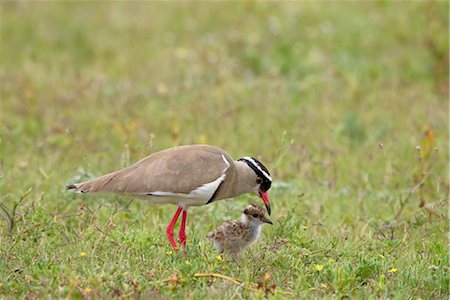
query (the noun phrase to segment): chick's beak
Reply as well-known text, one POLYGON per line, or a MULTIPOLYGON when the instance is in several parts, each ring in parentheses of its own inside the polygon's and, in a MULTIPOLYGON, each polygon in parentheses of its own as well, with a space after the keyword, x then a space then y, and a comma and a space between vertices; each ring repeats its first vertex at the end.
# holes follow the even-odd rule
POLYGON ((271 211, 269 199, 267 192, 260 191, 259 193, 261 198, 263 201, 266 207, 267 211, 270 216, 271 212, 271 211))
POLYGON ((262 220, 262 222, 267 223, 273 225, 272 221, 269 219, 264 217, 262 220))

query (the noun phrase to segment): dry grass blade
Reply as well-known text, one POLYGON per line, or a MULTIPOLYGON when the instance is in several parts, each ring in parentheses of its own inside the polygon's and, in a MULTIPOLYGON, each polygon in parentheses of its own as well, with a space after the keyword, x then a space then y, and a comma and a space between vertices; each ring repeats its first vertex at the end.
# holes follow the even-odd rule
POLYGON ((15 224, 16 209, 20 206, 20 205, 26 198, 30 193, 32 190, 31 186, 21 197, 18 201, 14 203, 13 207, 11 210, 11 212, 8 212, 8 210, 7 206, 2 203, 0 203, 0 207, 3 211, 7 217, 9 221, 9 229, 11 233, 14 228, 15 224))
POLYGON ((430 175, 431 173, 431 168, 430 170, 415 186, 411 189, 406 197, 402 202, 400 207, 393 220, 396 221, 397 221, 403 211, 404 208, 409 201, 410 198, 415 192, 425 181, 430 175))
POLYGON ((224 279, 231 282, 235 284, 243 287, 249 290, 253 291, 257 291, 257 289, 252 288, 244 286, 243 283, 242 283, 238 280, 228 276, 216 273, 197 273, 193 276, 198 278, 201 277, 206 277, 219 278, 224 279))

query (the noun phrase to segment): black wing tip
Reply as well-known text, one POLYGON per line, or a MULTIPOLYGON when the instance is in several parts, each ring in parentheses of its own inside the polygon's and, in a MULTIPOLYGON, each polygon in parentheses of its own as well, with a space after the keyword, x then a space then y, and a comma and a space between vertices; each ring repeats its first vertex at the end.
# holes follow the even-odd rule
POLYGON ((75 184, 69 184, 67 185, 66 186, 66 190, 74 189, 78 189, 77 188, 75 184))

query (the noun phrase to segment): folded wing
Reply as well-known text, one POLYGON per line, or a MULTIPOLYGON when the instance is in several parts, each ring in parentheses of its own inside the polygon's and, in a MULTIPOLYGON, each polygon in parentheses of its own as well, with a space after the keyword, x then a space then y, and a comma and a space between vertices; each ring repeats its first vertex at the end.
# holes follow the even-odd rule
POLYGON ((134 195, 172 196, 176 194, 201 198, 211 197, 226 177, 228 173, 234 169, 234 163, 227 153, 218 148, 206 145, 188 146, 183 146, 172 148, 153 154, 126 168, 116 171, 86 182, 66 186, 83 192, 98 193, 114 193, 134 195))

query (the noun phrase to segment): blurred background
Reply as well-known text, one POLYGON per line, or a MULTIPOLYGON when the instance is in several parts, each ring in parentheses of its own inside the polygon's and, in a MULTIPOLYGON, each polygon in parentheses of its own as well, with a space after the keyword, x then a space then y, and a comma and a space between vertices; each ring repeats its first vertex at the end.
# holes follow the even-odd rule
POLYGON ((447 4, 442 2, 414 3, 330 3, 326 5, 306 2, 296 3, 102 3, 10 2, 2 4, 1 78, 3 154, 4 181, 20 180, 25 186, 45 184, 39 173, 44 172, 57 186, 64 183, 64 176, 80 166, 99 173, 115 169, 126 144, 132 162, 154 151, 180 144, 205 143, 221 146, 237 158, 243 155, 259 156, 275 173, 275 178, 306 180, 346 185, 358 184, 362 175, 377 172, 378 161, 372 157, 381 142, 401 169, 415 157, 414 147, 422 142, 425 130, 431 129, 443 155, 447 155, 448 67, 447 4), (276 161, 281 151, 294 139, 282 160, 276 161))
MULTIPOLYGON (((39 2, 1 2, 0 105, 0 193, 5 204, 11 205, 32 186, 30 197, 48 218, 76 211, 79 197, 65 192, 63 187, 68 182, 113 171, 159 150, 178 145, 201 143, 216 145, 228 151, 232 157, 253 156, 259 158, 273 174, 274 182, 271 194, 275 219, 287 217, 289 210, 297 214, 296 225, 328 221, 330 232, 361 230, 370 222, 379 223, 394 216, 404 203, 399 202, 412 187, 428 176, 423 189, 408 202, 402 216, 414 218, 423 206, 432 203, 438 211, 445 214, 449 190, 448 175, 448 91, 449 73, 448 3, 444 1, 360 2, 199 2, 39 2)), ((129 217, 141 225, 145 235, 151 230, 162 230, 172 213, 173 207, 157 208, 140 203, 132 205, 129 217), (162 219, 146 223, 146 216, 156 214, 162 219)), ((227 204, 196 210, 191 220, 219 223, 229 214, 238 216, 241 210, 227 204), (215 217, 210 215, 213 208, 218 211, 215 217)), ((196 236, 202 236, 206 229, 192 225, 196 236)), ((100 219, 106 222, 112 211, 106 211, 100 219)), ((80 198, 95 206, 96 200, 80 198)), ((1 226, 4 231, 8 228, 6 220, 1 226)))

